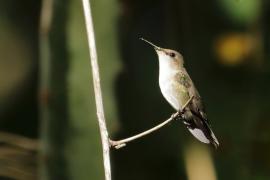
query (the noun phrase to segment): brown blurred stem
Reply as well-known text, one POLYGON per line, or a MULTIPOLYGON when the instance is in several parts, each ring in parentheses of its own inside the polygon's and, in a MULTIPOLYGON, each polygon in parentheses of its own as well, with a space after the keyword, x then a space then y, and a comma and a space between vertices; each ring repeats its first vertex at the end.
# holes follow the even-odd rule
POLYGON ((31 139, 17 134, 13 134, 4 132, 0 132, 0 143, 5 143, 12 146, 23 149, 30 151, 37 151, 39 147, 39 144, 37 140, 31 139))
POLYGON ((40 161, 41 179, 69 179, 68 169, 69 165, 68 158, 64 155, 69 141, 67 137, 69 126, 68 85, 68 78, 70 59, 68 51, 68 43, 67 28, 69 17, 69 7, 70 0, 43 0, 42 2, 40 22, 40 65, 39 70, 40 74, 39 95, 39 107, 41 123, 40 125, 41 135, 40 161))
POLYGON ((85 19, 87 34, 88 38, 88 42, 90 54, 91 64, 92 68, 93 80, 95 96, 97 113, 98 120, 100 131, 102 143, 103 154, 103 158, 105 174, 105 180, 111 180, 111 173, 110 156, 109 152, 110 148, 109 142, 108 133, 105 120, 103 105, 101 88, 100 83, 99 71, 97 55, 95 39, 93 23, 91 11, 91 8, 89 0, 82 0, 85 19))
POLYGON ((159 129, 163 127, 172 121, 176 119, 181 118, 181 114, 182 114, 186 106, 190 103, 193 98, 193 96, 186 102, 187 103, 183 106, 182 111, 172 114, 170 118, 161 123, 150 129, 136 135, 132 136, 131 137, 120 140, 114 141, 115 140, 110 140, 110 145, 116 149, 119 149, 127 145, 125 144, 127 143, 137 139, 145 136, 154 132, 159 129))

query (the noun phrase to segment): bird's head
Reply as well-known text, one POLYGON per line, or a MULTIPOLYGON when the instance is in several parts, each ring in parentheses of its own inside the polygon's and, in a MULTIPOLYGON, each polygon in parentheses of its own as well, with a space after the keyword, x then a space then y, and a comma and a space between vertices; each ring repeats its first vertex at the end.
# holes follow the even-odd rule
POLYGON ((142 38, 140 39, 142 40, 154 47, 155 50, 158 56, 160 64, 160 66, 165 65, 166 65, 173 69, 177 69, 181 67, 184 63, 182 55, 178 52, 174 50, 162 48, 157 46, 151 42, 142 38))

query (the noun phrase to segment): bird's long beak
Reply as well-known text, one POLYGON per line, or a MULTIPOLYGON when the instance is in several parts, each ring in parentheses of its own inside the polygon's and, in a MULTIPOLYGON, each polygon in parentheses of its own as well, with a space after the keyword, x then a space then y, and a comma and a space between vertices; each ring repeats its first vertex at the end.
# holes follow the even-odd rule
POLYGON ((140 40, 144 41, 152 46, 153 46, 156 51, 160 51, 163 49, 157 46, 151 42, 143 38, 140 38, 140 40))

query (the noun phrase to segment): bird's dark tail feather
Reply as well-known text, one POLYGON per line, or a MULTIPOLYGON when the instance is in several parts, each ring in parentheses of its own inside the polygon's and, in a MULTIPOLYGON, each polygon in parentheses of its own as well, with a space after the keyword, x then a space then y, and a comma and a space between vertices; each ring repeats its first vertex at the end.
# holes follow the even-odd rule
POLYGON ((219 143, 213 132, 210 127, 207 121, 201 118, 202 117, 196 117, 198 116, 194 115, 193 116, 190 120, 186 121, 184 121, 184 123, 187 127, 188 129, 195 138, 204 143, 211 144, 216 148, 219 146, 219 143))
POLYGON ((206 125, 209 130, 207 130, 211 132, 210 133, 209 140, 212 145, 217 149, 219 145, 219 143, 215 135, 207 123, 206 124, 206 125))

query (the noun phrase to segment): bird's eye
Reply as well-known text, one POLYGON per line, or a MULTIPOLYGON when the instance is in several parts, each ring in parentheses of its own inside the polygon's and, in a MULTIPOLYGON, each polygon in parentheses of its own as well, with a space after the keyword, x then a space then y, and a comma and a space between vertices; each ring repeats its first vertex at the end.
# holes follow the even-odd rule
POLYGON ((175 57, 175 53, 172 52, 168 54, 172 57, 175 57))

